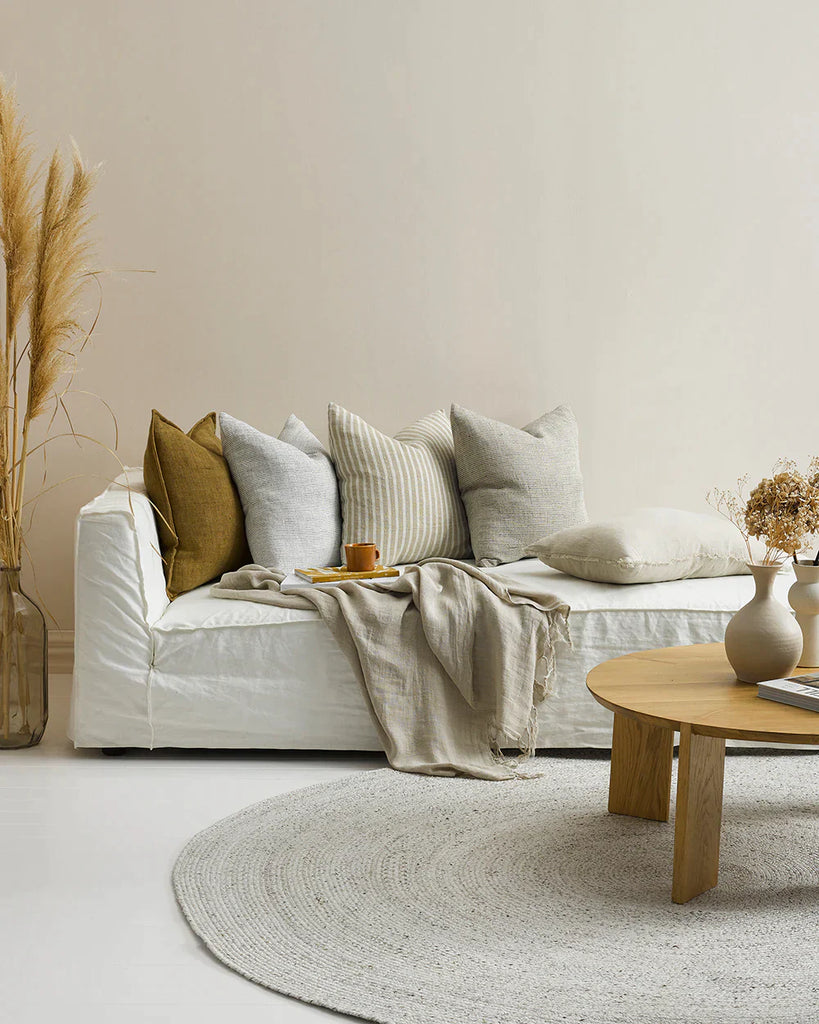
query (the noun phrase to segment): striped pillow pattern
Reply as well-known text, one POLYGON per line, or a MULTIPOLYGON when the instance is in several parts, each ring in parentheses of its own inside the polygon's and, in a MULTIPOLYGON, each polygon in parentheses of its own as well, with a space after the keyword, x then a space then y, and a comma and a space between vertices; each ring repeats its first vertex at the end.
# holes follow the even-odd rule
POLYGON ((448 416, 442 409, 427 415, 391 438, 339 405, 331 404, 329 408, 329 432, 331 453, 339 480, 343 523, 341 556, 344 560, 343 543, 375 542, 381 553, 380 561, 386 565, 405 564, 429 557, 465 558, 470 554, 468 525, 458 486, 452 432, 448 416))

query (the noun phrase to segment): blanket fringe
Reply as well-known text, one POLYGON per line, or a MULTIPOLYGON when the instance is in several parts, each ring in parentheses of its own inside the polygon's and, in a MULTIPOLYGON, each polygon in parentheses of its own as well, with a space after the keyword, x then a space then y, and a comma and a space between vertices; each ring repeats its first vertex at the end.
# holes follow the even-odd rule
POLYGON ((512 756, 504 754, 501 743, 504 738, 499 732, 497 722, 493 719, 489 724, 489 742, 492 756, 494 761, 507 767, 515 778, 530 779, 541 777, 544 773, 522 768, 520 762, 528 760, 535 755, 539 721, 538 710, 540 704, 556 693, 555 677, 556 662, 555 645, 560 642, 573 647, 567 613, 555 612, 546 614, 545 628, 539 631, 536 671, 533 683, 533 700, 526 729, 523 734, 511 740, 519 751, 512 756))

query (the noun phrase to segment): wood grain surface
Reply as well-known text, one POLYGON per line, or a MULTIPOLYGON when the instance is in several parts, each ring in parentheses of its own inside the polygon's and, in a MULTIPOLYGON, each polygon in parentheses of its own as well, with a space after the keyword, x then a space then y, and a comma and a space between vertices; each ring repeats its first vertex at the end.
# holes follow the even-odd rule
POLYGON ((667 821, 669 817, 674 734, 672 729, 616 714, 614 720, 608 808, 610 812, 656 820, 667 821))
MULTIPOLYGON (((722 644, 708 644, 644 651, 611 660, 596 667, 589 674, 586 685, 598 702, 620 714, 652 724, 679 730, 687 722, 701 735, 772 742, 819 744, 819 713, 760 699, 757 685, 738 681, 725 656, 722 644)), ((815 672, 815 668, 800 669, 800 674, 815 672)))
POLYGON ((680 736, 672 890, 672 900, 677 903, 684 903, 716 885, 718 879, 724 772, 725 738, 701 735, 693 731, 691 725, 683 725, 680 736))

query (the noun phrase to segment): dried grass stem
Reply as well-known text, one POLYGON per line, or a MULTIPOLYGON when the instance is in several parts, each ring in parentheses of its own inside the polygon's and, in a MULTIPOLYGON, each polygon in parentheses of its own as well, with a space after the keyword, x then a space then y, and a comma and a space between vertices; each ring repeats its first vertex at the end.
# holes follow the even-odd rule
POLYGON ((24 544, 22 515, 28 458, 40 445, 31 448, 31 423, 48 410, 54 399, 67 415, 62 399, 74 369, 77 352, 88 338, 79 321, 79 305, 84 287, 90 279, 89 202, 97 172, 85 166, 76 145, 72 143, 72 168, 68 178, 58 150, 48 165, 41 203, 35 199, 41 180, 40 172, 32 168, 32 152, 24 120, 19 112, 14 92, 0 76, 0 244, 5 271, 5 329, 0 351, 0 480, 0 565, 19 566, 24 544), (22 345, 17 342, 26 309, 28 313, 28 337, 22 345), (27 373, 19 373, 25 362, 27 373))

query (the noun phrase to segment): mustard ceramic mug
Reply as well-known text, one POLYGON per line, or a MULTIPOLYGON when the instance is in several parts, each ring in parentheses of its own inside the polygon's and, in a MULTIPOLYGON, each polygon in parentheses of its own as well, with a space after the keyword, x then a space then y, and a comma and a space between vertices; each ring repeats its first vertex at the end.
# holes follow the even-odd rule
POLYGON ((345 544, 345 556, 347 570, 353 572, 368 572, 374 569, 380 554, 374 543, 370 542, 345 544))

